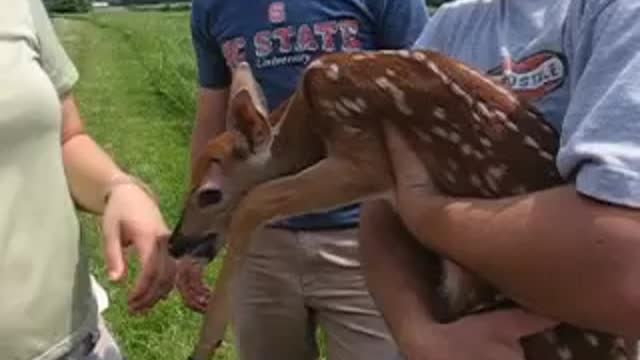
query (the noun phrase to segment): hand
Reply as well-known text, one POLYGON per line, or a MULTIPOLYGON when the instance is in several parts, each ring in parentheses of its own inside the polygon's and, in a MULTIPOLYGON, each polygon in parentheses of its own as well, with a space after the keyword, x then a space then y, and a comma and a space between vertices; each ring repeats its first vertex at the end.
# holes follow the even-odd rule
POLYGON ((177 264, 176 285, 184 303, 187 307, 196 312, 205 313, 207 308, 208 303, 211 296, 211 289, 205 286, 203 279, 204 270, 206 267, 206 262, 187 255, 178 260, 177 264))
POLYGON ((399 129, 389 121, 383 122, 386 144, 395 181, 395 201, 396 205, 400 205, 404 202, 413 199, 422 198, 438 194, 438 193, 424 164, 419 158, 415 152, 409 145, 399 129))
POLYGON ((112 190, 104 211, 102 226, 104 236, 105 256, 109 280, 114 281, 120 281, 127 275, 127 263, 125 259, 124 250, 130 246, 134 246, 141 266, 141 270, 133 289, 129 295, 128 302, 130 311, 134 313, 144 313, 160 300, 165 298, 172 289, 175 276, 175 262, 168 254, 168 244, 169 230, 157 206, 150 196, 138 184, 118 184, 112 190))
POLYGON ((434 325, 435 329, 427 335, 425 335, 425 339, 411 349, 407 349, 408 360, 525 360, 524 353, 520 343, 521 338, 548 330, 557 325, 555 321, 532 314, 519 309, 515 309, 468 316, 449 324, 434 325))
POLYGON ((393 206, 405 223, 412 231, 419 228, 415 225, 420 224, 424 221, 423 214, 423 209, 431 203, 435 203, 439 204, 443 199, 439 192, 433 184, 430 176, 424 164, 407 142, 405 138, 397 127, 389 121, 383 122, 386 143, 392 170, 394 175, 395 183, 393 206))

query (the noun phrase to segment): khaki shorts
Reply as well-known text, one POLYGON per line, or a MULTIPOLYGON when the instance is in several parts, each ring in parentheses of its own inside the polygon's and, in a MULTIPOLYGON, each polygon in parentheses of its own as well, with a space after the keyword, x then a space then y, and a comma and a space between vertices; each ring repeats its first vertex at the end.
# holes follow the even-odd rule
POLYGON ((265 228, 259 232, 254 240, 246 261, 234 279, 232 286, 232 327, 240 360, 269 360, 273 359, 304 360, 316 359, 318 352, 315 336, 316 326, 320 326, 326 334, 326 346, 329 360, 388 360, 401 358, 386 326, 367 289, 359 260, 357 229, 332 231, 295 232, 281 229, 265 228))
POLYGON ((107 327, 102 316, 99 316, 98 324, 98 328, 96 332, 89 335, 86 340, 74 348, 69 354, 59 359, 62 360, 125 360, 114 338, 107 327))

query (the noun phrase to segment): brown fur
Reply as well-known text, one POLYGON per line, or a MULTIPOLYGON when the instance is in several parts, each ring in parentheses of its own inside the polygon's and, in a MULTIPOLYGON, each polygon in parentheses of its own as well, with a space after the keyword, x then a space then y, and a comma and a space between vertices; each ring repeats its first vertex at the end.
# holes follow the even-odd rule
MULTIPOLYGON (((185 233, 188 238, 213 232, 226 233, 229 249, 207 316, 197 354, 202 360, 214 349, 224 327, 228 305, 226 284, 235 267, 239 265, 253 231, 267 221, 313 211, 327 209, 373 197, 381 197, 391 190, 394 182, 383 134, 383 121, 396 123, 429 172, 435 191, 457 196, 496 198, 544 189, 564 183, 555 167, 555 155, 558 149, 558 135, 533 108, 471 68, 437 53, 426 51, 383 52, 327 55, 309 66, 296 92, 290 99, 268 116, 259 89, 246 64, 236 72, 231 101, 232 129, 212 141, 196 169, 192 191, 185 207, 184 224, 176 231, 185 233), (197 208, 198 187, 210 167, 218 167, 230 184, 222 190, 225 200, 206 209, 197 208)), ((548 333, 523 340, 527 360, 607 360, 632 359, 634 344, 605 334, 585 332, 567 325, 562 325, 548 333)), ((444 272, 441 287, 444 313, 438 315, 445 322, 473 312, 505 305, 491 286, 442 258, 444 272)))

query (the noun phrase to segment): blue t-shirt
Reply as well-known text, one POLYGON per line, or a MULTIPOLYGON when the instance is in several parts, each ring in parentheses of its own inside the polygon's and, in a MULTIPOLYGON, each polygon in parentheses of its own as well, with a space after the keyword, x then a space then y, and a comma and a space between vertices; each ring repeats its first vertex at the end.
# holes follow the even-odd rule
MULTIPOLYGON (((363 50, 409 48, 421 33, 428 19, 428 11, 423 0, 194 0, 192 6, 192 36, 197 59, 198 79, 201 87, 212 88, 224 88, 230 84, 230 69, 242 61, 248 62, 251 66, 257 81, 262 86, 270 110, 275 108, 294 93, 300 75, 308 63, 323 53, 348 52, 363 50)), ((331 211, 304 215, 282 221, 278 225, 296 229, 317 229, 353 227, 358 225, 359 206, 355 204, 331 211)))
POLYGON ((564 177, 574 182, 579 193, 610 203, 638 208, 640 204, 640 122, 637 118, 640 112, 640 0, 459 0, 442 7, 436 12, 415 45, 416 48, 427 48, 442 52, 473 66, 507 83, 517 92, 535 105, 561 134, 561 145, 557 159, 557 167, 564 177))

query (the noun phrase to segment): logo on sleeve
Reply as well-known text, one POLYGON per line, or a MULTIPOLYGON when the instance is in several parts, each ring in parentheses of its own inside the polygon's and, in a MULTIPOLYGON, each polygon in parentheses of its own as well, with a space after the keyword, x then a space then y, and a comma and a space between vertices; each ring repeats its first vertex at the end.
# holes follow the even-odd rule
POLYGON ((270 22, 275 24, 285 22, 286 20, 286 15, 285 6, 284 2, 277 1, 279 2, 274 2, 269 5, 268 12, 268 18, 270 22))
POLYGON ((488 74, 498 81, 508 86, 514 91, 527 100, 535 100, 549 94, 563 85, 567 78, 567 64, 566 55, 551 51, 542 51, 526 57, 520 60, 508 62, 489 71, 488 74))

